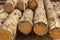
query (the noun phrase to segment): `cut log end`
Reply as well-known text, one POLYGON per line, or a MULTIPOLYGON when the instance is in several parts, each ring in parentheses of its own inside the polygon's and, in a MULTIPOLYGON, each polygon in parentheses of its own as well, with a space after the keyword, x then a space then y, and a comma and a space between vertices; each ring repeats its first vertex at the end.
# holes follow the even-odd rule
MULTIPOLYGON (((24 10, 24 4, 24 3, 20 1, 20 2, 17 3, 17 8, 21 9, 19 10, 24 10)), ((25 6, 26 9, 28 7, 26 6, 25 6)))
POLYGON ((13 36, 9 31, 2 29, 0 29, 0 40, 13 40, 13 36))
POLYGON ((18 24, 18 28, 20 32, 26 35, 30 33, 32 31, 32 27, 31 23, 30 23, 27 21, 23 21, 18 24))
POLYGON ((48 30, 48 29, 45 25, 45 24, 40 23, 36 23, 34 26, 34 32, 38 35, 42 36, 46 34, 47 34, 48 30))
POLYGON ((5 3, 4 7, 4 11, 8 12, 8 13, 12 11, 14 9, 12 4, 10 3, 5 3))
POLYGON ((51 37, 52 38, 56 39, 60 39, 60 28, 57 28, 53 29, 49 32, 51 37))
POLYGON ((29 1, 29 6, 31 9, 35 9, 38 5, 37 1, 35 0, 31 0, 33 1, 29 1))

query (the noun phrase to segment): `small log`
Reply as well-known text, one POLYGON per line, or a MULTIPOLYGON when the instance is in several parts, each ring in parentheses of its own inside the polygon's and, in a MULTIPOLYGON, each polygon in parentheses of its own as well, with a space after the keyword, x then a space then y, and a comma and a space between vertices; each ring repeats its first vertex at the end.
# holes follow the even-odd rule
POLYGON ((38 4, 36 0, 29 0, 29 8, 33 9, 37 8, 38 4))
POLYGON ((43 5, 43 0, 38 0, 38 6, 36 10, 35 10, 34 23, 34 32, 38 35, 42 36, 46 34, 47 34, 48 30, 48 25, 47 27, 48 23, 47 25, 47 19, 45 14, 44 3, 43 5))
POLYGON ((17 4, 17 8, 19 8, 19 9, 24 11, 27 7, 28 5, 28 0, 20 0, 17 4))
POLYGON ((5 4, 4 5, 4 10, 9 13, 9 12, 13 11, 13 10, 18 2, 18 0, 7 0, 5 4))
POLYGON ((33 15, 33 11, 29 9, 26 9, 18 25, 18 28, 20 32, 26 35, 30 33, 32 31, 32 27, 33 23, 32 24, 33 15))
POLYGON ((47 14, 49 25, 50 28, 49 33, 51 37, 51 38, 55 39, 59 39, 60 37, 60 22, 56 12, 54 9, 52 4, 50 0, 44 0, 45 7, 47 12, 47 14))
POLYGON ((8 13, 4 12, 4 9, 2 8, 0 8, 0 28, 2 24, 4 22, 8 16, 8 13))
POLYGON ((14 39, 16 35, 17 25, 19 21, 19 19, 21 16, 21 11, 20 11, 17 9, 15 9, 9 16, 3 24, 1 29, 0 30, 0 40, 14 40, 14 39), (3 37, 4 37, 4 38, 3 39, 3 37))

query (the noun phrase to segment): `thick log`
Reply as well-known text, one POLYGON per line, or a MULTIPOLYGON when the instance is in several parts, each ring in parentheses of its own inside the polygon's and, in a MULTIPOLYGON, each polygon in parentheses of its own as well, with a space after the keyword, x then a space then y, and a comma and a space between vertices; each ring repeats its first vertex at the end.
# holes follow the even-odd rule
POLYGON ((43 0, 38 0, 38 6, 36 10, 35 10, 34 23, 34 32, 38 35, 42 36, 46 34, 47 34, 48 30, 48 26, 47 22, 48 24, 47 19, 45 14, 44 3, 43 5, 43 0))
POLYGON ((5 4, 4 5, 4 10, 9 13, 9 12, 13 11, 15 7, 18 2, 18 0, 7 0, 5 4))
POLYGON ((27 35, 32 31, 32 27, 33 23, 32 24, 33 15, 33 11, 29 9, 26 9, 18 25, 18 28, 20 32, 26 35, 27 35))
POLYGON ((27 7, 28 5, 28 0, 20 0, 17 4, 17 8, 19 8, 19 9, 24 11, 27 7))
POLYGON ((4 22, 8 16, 8 13, 4 12, 4 9, 2 8, 0 8, 0 28, 2 24, 4 22))
POLYGON ((19 21, 19 19, 21 16, 21 12, 17 9, 15 9, 9 16, 3 24, 1 29, 0 30, 0 40, 14 40, 14 39, 16 35, 17 25, 19 21), (4 38, 3 39, 3 37, 4 37, 4 38))
POLYGON ((33 9, 37 8, 38 4, 36 0, 29 0, 29 8, 33 9))
POLYGON ((52 39, 53 38, 55 39, 60 38, 60 22, 56 12, 54 9, 52 4, 50 0, 44 0, 44 2, 47 14, 49 25, 50 28, 49 33, 52 39))

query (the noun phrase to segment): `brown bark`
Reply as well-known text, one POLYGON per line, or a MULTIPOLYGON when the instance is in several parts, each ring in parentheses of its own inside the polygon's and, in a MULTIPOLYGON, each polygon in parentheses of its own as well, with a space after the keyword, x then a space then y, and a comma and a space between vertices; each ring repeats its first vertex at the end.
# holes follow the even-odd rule
POLYGON ((17 8, 19 8, 19 9, 24 11, 27 7, 28 5, 28 0, 20 0, 17 4, 17 8))
POLYGON ((47 13, 48 20, 50 29, 49 32, 49 33, 52 39, 53 37, 55 39, 56 38, 60 38, 60 22, 58 16, 57 18, 57 14, 53 7, 53 6, 50 0, 44 0, 45 5, 47 13))
POLYGON ((29 9, 26 9, 18 25, 18 28, 20 32, 26 35, 30 33, 32 31, 32 27, 33 23, 32 24, 33 15, 33 11, 29 9))
POLYGON ((4 10, 9 13, 9 12, 13 11, 13 10, 15 7, 18 1, 19 0, 7 0, 5 4, 4 5, 4 10))
POLYGON ((43 0, 38 0, 38 6, 36 10, 35 10, 34 23, 34 32, 38 35, 42 36, 46 34, 47 34, 48 30, 48 25, 47 27, 48 23, 47 25, 47 19, 45 14, 44 3, 43 5, 43 0))
POLYGON ((29 2, 29 6, 32 10, 33 9, 37 8, 38 4, 36 0, 30 0, 29 2))
POLYGON ((21 12, 17 9, 15 9, 9 16, 3 24, 1 29, 0 30, 0 40, 14 40, 14 38, 16 35, 17 26, 19 19, 20 16, 21 18, 21 12), (3 37, 4 37, 4 38, 3 39, 3 37))

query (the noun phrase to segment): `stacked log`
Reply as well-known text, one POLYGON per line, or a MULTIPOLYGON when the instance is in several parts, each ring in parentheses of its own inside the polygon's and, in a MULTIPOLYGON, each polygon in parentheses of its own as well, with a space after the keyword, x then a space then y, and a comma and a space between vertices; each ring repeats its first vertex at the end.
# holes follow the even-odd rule
POLYGON ((34 9, 38 6, 37 0, 29 0, 29 8, 34 9))
POLYGON ((8 16, 8 15, 5 11, 4 13, 4 9, 2 8, 0 8, 0 28, 2 24, 4 21, 5 21, 8 16))
POLYGON ((5 4, 4 5, 4 10, 9 13, 14 10, 15 7, 18 2, 18 0, 7 0, 5 4))
POLYGON ((27 7, 28 5, 28 0, 20 0, 17 4, 17 8, 19 8, 19 9, 24 11, 27 7))
POLYGON ((33 11, 29 9, 26 9, 24 13, 23 14, 22 19, 21 17, 20 21, 18 25, 18 28, 20 32, 26 35, 30 33, 32 31, 32 27, 33 23, 32 24, 33 16, 33 11))
POLYGON ((43 0, 38 0, 38 6, 36 10, 35 10, 34 23, 34 28, 33 29, 36 34, 42 36, 46 34, 47 34, 48 30, 48 26, 47 22, 48 24, 47 19, 45 14, 44 3, 43 5, 43 0))
POLYGON ((19 21, 19 19, 21 16, 21 11, 20 11, 17 9, 15 9, 9 16, 6 20, 2 25, 2 28, 0 30, 0 40, 14 40, 14 39, 16 35, 17 25, 19 21))
POLYGON ((53 6, 57 13, 57 15, 60 19, 60 2, 59 1, 57 2, 52 2, 53 6))
POLYGON ((60 22, 58 16, 57 18, 57 14, 53 7, 53 6, 50 0, 44 0, 44 2, 47 14, 49 25, 50 31, 49 29, 49 33, 51 37, 51 38, 55 39, 59 39, 60 37, 60 22))

